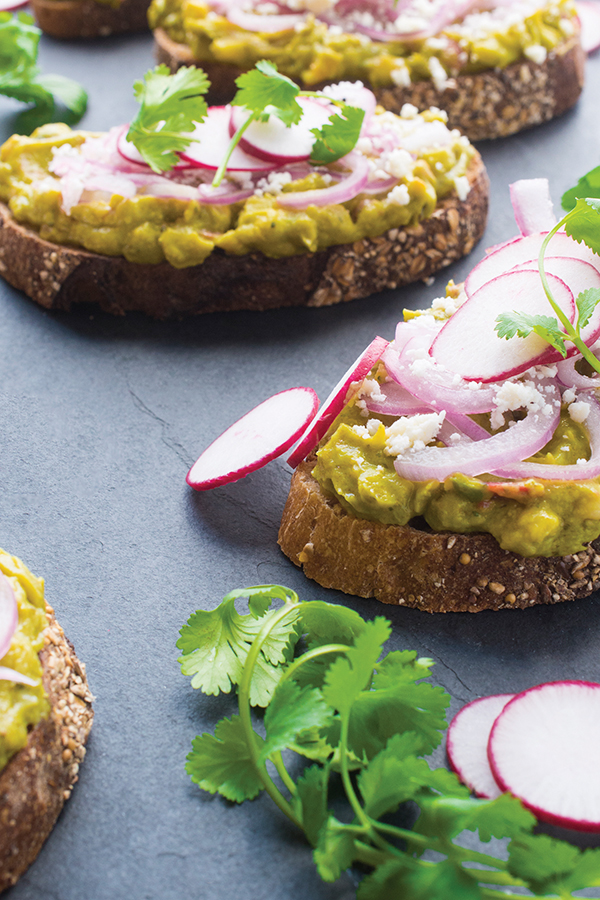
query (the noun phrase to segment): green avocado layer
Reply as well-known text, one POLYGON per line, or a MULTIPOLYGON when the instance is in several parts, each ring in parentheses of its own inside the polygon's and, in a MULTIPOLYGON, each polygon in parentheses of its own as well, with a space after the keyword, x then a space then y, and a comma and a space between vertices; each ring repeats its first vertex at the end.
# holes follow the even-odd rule
POLYGON ((29 730, 50 712, 50 706, 42 682, 42 669, 38 655, 44 644, 43 632, 48 623, 45 609, 43 580, 35 577, 20 560, 0 550, 0 570, 9 579, 17 600, 19 621, 8 652, 0 661, 0 666, 9 667, 36 680, 38 685, 32 687, 0 679, 0 769, 1 771, 13 755, 27 743, 29 730))
MULTIPOLYGON (((406 184, 410 200, 405 206, 388 200, 386 195, 356 197, 347 203, 308 207, 304 210, 284 209, 273 196, 253 196, 242 203, 221 206, 207 205, 194 200, 169 199, 140 195, 127 199, 114 194, 111 199, 92 199, 76 204, 68 215, 61 209, 62 198, 57 181, 48 170, 54 149, 66 143, 76 147, 82 144, 87 135, 59 123, 38 128, 30 137, 14 135, 0 148, 0 199, 7 203, 16 221, 39 232, 40 238, 59 244, 73 245, 111 256, 124 256, 129 262, 157 264, 165 260, 178 269, 202 263, 217 246, 229 254, 242 255, 257 251, 274 258, 305 254, 383 234, 389 229, 410 226, 431 215, 439 200, 454 189, 454 179, 465 174, 475 150, 461 138, 446 146, 422 151, 406 184)), ((284 186, 284 192, 315 189, 326 186, 318 173, 284 186)), ((440 117, 439 113, 425 112, 422 117, 428 122, 440 117)))
POLYGON ((430 79, 429 59, 437 57, 448 73, 454 75, 498 67, 503 68, 522 58, 532 46, 550 52, 574 33, 575 4, 570 0, 561 0, 547 4, 519 23, 511 25, 504 30, 465 37, 455 26, 449 26, 440 34, 449 39, 440 47, 439 37, 408 43, 396 40, 387 42, 372 41, 361 34, 337 33, 309 15, 303 28, 270 34, 245 31, 211 10, 210 6, 201 0, 152 0, 149 12, 150 28, 163 27, 173 40, 187 44, 195 60, 230 64, 246 70, 262 59, 272 60, 283 73, 307 86, 329 81, 362 79, 377 88, 405 82, 396 74, 400 68, 414 81, 430 79))
MULTIPOLYGON (((502 548, 526 556, 562 556, 575 553, 600 535, 600 479, 573 482, 545 481, 533 479, 522 482, 494 481, 493 476, 474 478, 456 474, 443 481, 411 482, 398 476, 394 467, 394 458, 384 454, 385 434, 383 426, 371 437, 361 436, 352 427, 367 421, 351 402, 337 419, 318 452, 313 475, 324 490, 336 496, 344 508, 355 515, 387 524, 404 525, 421 516, 433 530, 461 533, 486 532, 492 534, 502 548)), ((574 464, 579 458, 588 459, 590 454, 589 442, 585 426, 575 423, 564 410, 552 440, 531 459, 544 464, 574 464)))

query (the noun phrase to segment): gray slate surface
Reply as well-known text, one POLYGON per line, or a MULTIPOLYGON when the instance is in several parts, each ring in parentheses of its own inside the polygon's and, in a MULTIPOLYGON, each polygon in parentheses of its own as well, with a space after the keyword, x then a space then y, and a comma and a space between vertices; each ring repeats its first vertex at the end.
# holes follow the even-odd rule
MULTIPOLYGON (((442 291, 447 276, 461 281, 486 247, 515 234, 507 183, 523 177, 549 176, 555 203, 576 178, 600 162, 598 102, 600 56, 589 64, 587 91, 577 109, 555 123, 482 148, 493 186, 490 222, 483 244, 429 287, 422 285, 329 309, 215 315, 181 323, 157 323, 135 315, 119 320, 91 310, 51 315, 0 282, 0 390, 3 400, 0 434, 0 543, 46 579, 48 597, 87 667, 96 702, 96 720, 79 784, 37 862, 8 895, 11 900, 212 900, 350 900, 355 891, 349 875, 329 886, 316 877, 308 848, 267 799, 236 807, 198 792, 182 768, 192 738, 230 710, 231 704, 193 692, 177 668, 175 644, 179 628, 195 608, 213 608, 232 587, 273 581, 289 585, 305 596, 350 604, 366 617, 384 613, 393 621, 393 648, 412 648, 437 660, 434 678, 453 695, 453 709, 485 693, 512 692, 556 678, 599 679, 600 600, 596 597, 570 605, 524 611, 436 616, 349 598, 311 584, 280 553, 274 541, 290 478, 285 463, 276 462, 239 483, 197 496, 185 486, 185 473, 200 451, 238 416, 275 391, 299 384, 311 384, 322 398, 375 333, 391 337, 403 306, 425 306, 442 291)), ((130 84, 153 63, 149 35, 72 45, 42 39, 41 60, 44 70, 72 75, 89 87, 91 105, 82 126, 99 130, 127 120, 135 110, 130 84)), ((10 134, 14 104, 0 97, 3 135, 10 134)))

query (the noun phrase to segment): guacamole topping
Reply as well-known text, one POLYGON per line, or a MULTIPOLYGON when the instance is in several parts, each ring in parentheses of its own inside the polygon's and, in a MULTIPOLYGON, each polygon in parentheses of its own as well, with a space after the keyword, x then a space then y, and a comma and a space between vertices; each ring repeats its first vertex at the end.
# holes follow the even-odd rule
POLYGON ((448 79, 460 74, 505 67, 523 58, 542 64, 548 53, 573 35, 577 26, 575 4, 570 0, 547 3, 520 2, 493 12, 473 13, 460 22, 447 25, 436 35, 403 41, 400 35, 392 35, 389 39, 375 40, 355 30, 360 23, 356 16, 347 20, 338 15, 335 19, 336 3, 288 3, 290 9, 306 11, 302 22, 287 30, 251 31, 231 22, 217 3, 208 3, 203 0, 152 0, 148 18, 152 28, 162 27, 173 40, 188 45, 195 60, 229 64, 246 70, 262 59, 272 60, 284 74, 307 86, 343 79, 363 79, 374 87, 407 86, 413 81, 432 79, 441 90, 446 86, 448 79), (319 15, 337 23, 332 26, 319 19, 319 15))
POLYGON ((18 609, 18 624, 8 651, 0 661, 0 665, 13 669, 36 680, 36 687, 0 680, 0 771, 13 755, 26 744, 30 729, 49 713, 50 707, 42 682, 42 669, 38 655, 44 644, 43 632, 48 623, 45 609, 43 580, 34 576, 19 559, 0 550, 0 570, 9 580, 16 598, 18 609))
POLYGON ((410 152, 393 149, 378 156, 369 138, 352 153, 366 154, 370 175, 377 185, 384 178, 394 186, 378 193, 360 193, 348 202, 308 206, 304 209, 286 208, 276 199, 283 194, 326 188, 341 163, 281 178, 276 171, 246 182, 248 197, 241 202, 212 204, 198 200, 198 180, 207 177, 207 169, 187 169, 140 181, 140 166, 129 164, 116 150, 120 128, 101 136, 71 131, 65 124, 46 125, 29 136, 14 135, 0 149, 0 199, 7 203, 14 218, 50 242, 75 246, 111 256, 124 256, 129 262, 157 264, 165 260, 178 269, 202 263, 217 247, 230 254, 241 255, 257 251, 274 258, 313 252, 385 233, 388 229, 409 226, 431 215, 439 200, 455 189, 464 197, 469 189, 466 172, 474 151, 467 139, 446 128, 443 112, 427 111, 418 115, 414 107, 409 107, 402 118, 379 108, 372 117, 373 127, 398 135, 417 135, 425 128, 435 128, 435 140, 410 152), (103 171, 112 166, 109 180, 103 171), (172 192, 174 196, 155 195, 172 192))

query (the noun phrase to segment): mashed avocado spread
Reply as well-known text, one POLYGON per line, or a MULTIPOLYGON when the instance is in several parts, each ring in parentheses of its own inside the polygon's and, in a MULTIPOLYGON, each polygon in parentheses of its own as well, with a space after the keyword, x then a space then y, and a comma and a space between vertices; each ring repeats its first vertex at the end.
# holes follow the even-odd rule
POLYGON ((518 22, 508 23, 501 31, 478 30, 466 35, 458 26, 450 26, 434 38, 406 43, 397 40, 386 42, 373 41, 360 34, 339 33, 341 29, 330 28, 309 14, 302 28, 274 33, 261 33, 246 31, 215 12, 203 0, 153 0, 149 10, 150 28, 163 27, 172 39, 189 46, 195 60, 225 63, 249 70, 260 59, 268 59, 276 63, 280 71, 307 86, 329 81, 361 79, 378 88, 432 78, 431 60, 434 56, 449 75, 474 72, 496 67, 503 68, 531 53, 531 58, 538 61, 574 33, 575 4, 570 0, 549 3, 518 22))
MULTIPOLYGON (((600 535, 600 479, 577 482, 544 481, 533 479, 522 482, 499 481, 492 476, 468 477, 458 473, 441 482, 435 481, 414 483, 400 477, 395 471, 393 457, 384 454, 385 432, 383 424, 372 436, 363 436, 354 430, 354 425, 364 425, 367 420, 351 401, 332 426, 317 454, 317 463, 312 473, 324 490, 335 495, 344 508, 360 517, 388 524, 404 525, 421 516, 433 530, 462 533, 485 532, 492 534, 502 548, 526 556, 561 556, 576 553, 587 543, 600 535)), ((531 460, 540 463, 566 465, 591 456, 586 428, 574 422, 564 410, 552 440, 531 460)), ((392 420, 384 416, 377 416, 385 425, 392 420)))
POLYGON ((0 680, 0 770, 2 770, 12 756, 27 743, 29 729, 50 712, 50 706, 42 684, 42 670, 38 655, 44 644, 43 632, 48 623, 45 611, 43 580, 35 577, 20 560, 0 550, 0 570, 9 580, 14 591, 18 608, 18 625, 7 653, 0 661, 0 665, 9 667, 36 680, 38 684, 34 687, 0 680))
MULTIPOLYGON (((49 171, 54 149, 68 143, 77 148, 88 136, 60 123, 38 128, 30 137, 13 135, 0 149, 0 198, 8 205, 15 220, 39 232, 41 238, 55 243, 73 245, 111 256, 122 256, 134 263, 159 263, 165 260, 178 269, 199 264, 217 247, 231 254, 242 255, 257 251, 274 258, 297 255, 380 235, 390 229, 414 224, 432 214, 439 200, 455 188, 455 180, 465 175, 474 151, 465 139, 457 136, 450 144, 421 151, 409 177, 399 180, 408 190, 409 202, 401 205, 388 199, 386 194, 373 196, 359 195, 349 202, 297 210, 284 208, 268 193, 231 205, 207 205, 194 200, 170 199, 139 194, 131 198, 92 194, 73 206, 68 215, 63 209, 59 182, 49 171)), ((308 190, 325 187, 322 175, 314 173, 285 185, 282 192, 308 190)), ((426 111, 421 116, 427 123, 441 117, 438 112, 426 111)))

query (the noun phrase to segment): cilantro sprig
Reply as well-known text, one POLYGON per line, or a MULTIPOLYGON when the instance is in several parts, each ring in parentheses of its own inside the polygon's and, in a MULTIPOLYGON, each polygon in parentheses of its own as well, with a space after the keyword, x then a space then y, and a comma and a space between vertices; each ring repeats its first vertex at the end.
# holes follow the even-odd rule
POLYGON ((302 601, 287 587, 265 585, 229 593, 215 611, 197 611, 180 631, 181 668, 204 693, 238 691, 238 714, 218 721, 214 733, 196 736, 187 759, 187 772, 202 789, 240 804, 265 790, 281 811, 307 835, 320 876, 330 883, 355 862, 370 869, 358 887, 358 900, 443 898, 447 900, 528 900, 518 889, 532 890, 537 896, 574 900, 573 891, 600 885, 600 850, 583 851, 544 835, 532 835, 536 818, 508 793, 495 800, 474 800, 453 773, 443 768, 432 769, 425 757, 441 742, 449 698, 444 690, 427 682, 433 662, 407 650, 382 654, 391 626, 383 616, 367 622, 351 609, 318 601, 302 601), (492 838, 509 838, 508 856, 466 848, 463 832, 478 832, 480 842, 489 843, 492 838), (331 778, 341 778, 348 806, 347 815, 329 808, 331 778), (393 824, 390 814, 408 806, 418 811, 413 828, 393 824), (307 765, 295 779, 290 772, 291 751, 307 765), (242 616, 234 606, 238 600, 247 599, 249 612, 242 616), (265 707, 261 728, 251 706, 265 707))
POLYGON ((600 288, 591 288, 582 292, 576 298, 577 318, 574 325, 554 298, 545 271, 544 259, 548 245, 554 235, 564 227, 567 234, 579 243, 583 243, 595 253, 600 255, 600 200, 592 197, 578 197, 574 206, 547 234, 541 246, 538 259, 538 266, 544 291, 556 317, 541 315, 533 315, 515 312, 500 314, 496 320, 496 333, 507 340, 516 336, 523 338, 535 332, 557 350, 563 357, 567 356, 566 342, 573 343, 593 369, 600 372, 600 362, 587 346, 581 336, 581 331, 588 323, 600 299, 600 288))
MULTIPOLYGON (((302 116, 302 110, 297 97, 325 97, 321 92, 303 91, 290 79, 278 71, 276 65, 266 60, 257 62, 255 69, 241 75, 236 81, 238 89, 233 101, 233 105, 245 107, 250 113, 232 137, 223 160, 213 179, 212 186, 219 187, 232 154, 248 127, 255 121, 265 121, 271 116, 276 116, 288 127, 299 122, 302 116)), ((324 165, 340 159, 352 150, 358 140, 364 116, 364 110, 349 106, 340 101, 329 99, 333 105, 338 106, 340 111, 331 116, 326 124, 319 129, 310 129, 316 138, 310 159, 315 165, 324 165)))
POLYGON ((127 139, 135 145, 148 165, 157 173, 171 170, 178 160, 177 152, 185 150, 193 141, 192 134, 196 123, 202 122, 208 112, 204 95, 211 84, 203 70, 192 67, 182 67, 173 75, 164 63, 147 72, 143 79, 134 83, 134 96, 141 105, 127 133, 127 139))
POLYGON ((87 94, 81 85, 65 76, 53 74, 41 74, 37 61, 41 30, 34 26, 32 17, 24 13, 13 16, 4 11, 0 16, 0 94, 33 106, 20 114, 17 120, 17 129, 29 134, 34 128, 52 121, 63 121, 73 125, 83 116, 87 106, 87 94))

